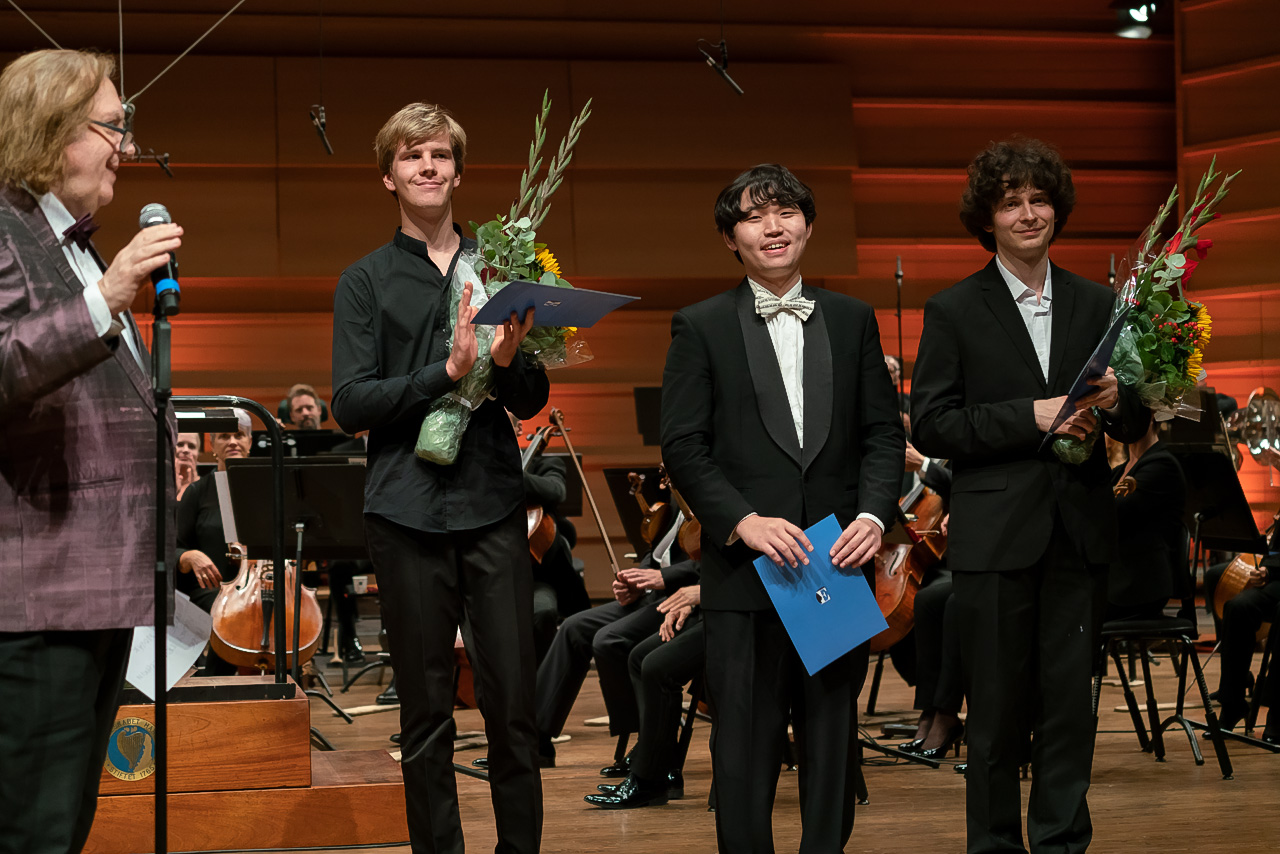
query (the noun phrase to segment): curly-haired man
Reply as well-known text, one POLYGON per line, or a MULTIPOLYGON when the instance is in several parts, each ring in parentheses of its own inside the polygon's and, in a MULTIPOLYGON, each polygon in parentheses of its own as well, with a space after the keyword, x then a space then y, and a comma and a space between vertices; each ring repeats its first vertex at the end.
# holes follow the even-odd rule
POLYGON ((1068 465, 1040 446, 1047 431, 1083 438, 1100 420, 1108 435, 1130 442, 1144 431, 1149 417, 1131 390, 1119 384, 1110 369, 1064 424, 1052 426, 1070 387, 1108 326, 1113 300, 1110 290, 1049 263, 1049 249, 1075 204, 1071 173, 1057 152, 1039 140, 1019 139, 992 145, 973 160, 961 208, 961 222, 995 256, 985 268, 927 301, 912 393, 913 440, 922 454, 952 460, 953 480, 948 558, 952 571, 969 707, 967 788, 968 852, 1023 851, 1019 766, 1030 760, 1035 768, 1027 823, 1031 851, 1080 852, 1087 848, 1092 834, 1087 804, 1094 731, 1089 682, 1105 569, 1116 548, 1116 518, 1103 442, 1082 465, 1068 465))

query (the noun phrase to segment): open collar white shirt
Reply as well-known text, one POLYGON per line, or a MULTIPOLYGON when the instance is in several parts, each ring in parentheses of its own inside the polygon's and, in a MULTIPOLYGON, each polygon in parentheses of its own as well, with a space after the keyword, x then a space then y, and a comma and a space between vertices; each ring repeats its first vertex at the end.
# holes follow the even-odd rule
POLYGON ((996 259, 997 267, 1013 298, 1029 334, 1041 367, 1043 378, 1048 381, 1052 323, 1052 266, 1047 260, 1042 295, 1038 299, 1035 292, 1005 267, 997 254, 996 259))

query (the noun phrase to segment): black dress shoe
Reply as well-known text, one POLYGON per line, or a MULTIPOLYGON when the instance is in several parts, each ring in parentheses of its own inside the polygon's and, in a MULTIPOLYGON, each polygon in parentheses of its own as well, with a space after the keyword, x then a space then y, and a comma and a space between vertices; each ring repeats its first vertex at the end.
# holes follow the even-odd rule
POLYGON ((599 770, 602 777, 618 779, 628 777, 630 773, 631 761, 631 754, 630 752, 621 760, 599 770))
POLYGON ((380 705, 394 705, 399 703, 398 695, 394 680, 385 691, 377 695, 375 699, 375 704, 380 705))
POLYGON ((964 727, 962 723, 958 723, 950 729, 940 745, 934 748, 928 749, 922 748, 914 752, 919 756, 933 760, 939 760, 944 758, 954 745, 958 749, 958 745, 964 735, 964 727))
POLYGON ((391 741, 396 744, 401 744, 402 740, 402 733, 395 733, 390 736, 391 741))
MULTIPOLYGON (((682 771, 677 769, 667 773, 667 791, 669 800, 679 800, 684 798, 684 785, 682 771)), ((621 784, 598 784, 597 789, 604 794, 613 795, 621 788, 621 784)))
MULTIPOLYGON (((1249 703, 1243 700, 1223 702, 1217 717, 1219 726, 1222 731, 1229 731, 1234 729, 1244 721, 1249 711, 1249 703)), ((1211 738, 1210 732, 1205 732, 1203 738, 1211 738)))
POLYGON ((584 800, 593 805, 606 809, 628 809, 667 804, 668 800, 667 786, 663 783, 653 784, 643 783, 633 776, 628 776, 613 794, 594 794, 585 796, 584 800))
POLYGON ((897 750, 908 753, 914 753, 923 747, 925 740, 921 737, 905 743, 901 743, 896 746, 897 750))
POLYGON ((345 641, 340 644, 340 655, 343 661, 350 665, 363 665, 365 662, 365 652, 358 638, 352 636, 349 641, 345 641))
POLYGON ((482 770, 488 770, 489 766, 489 761, 487 757, 481 757, 476 759, 472 760, 471 765, 482 770))

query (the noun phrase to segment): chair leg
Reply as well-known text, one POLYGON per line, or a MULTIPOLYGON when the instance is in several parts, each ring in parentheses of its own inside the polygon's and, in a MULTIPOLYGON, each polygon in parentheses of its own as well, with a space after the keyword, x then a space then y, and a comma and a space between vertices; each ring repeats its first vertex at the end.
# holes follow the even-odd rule
POLYGON ((1206 715, 1206 722, 1224 780, 1233 778, 1233 769, 1219 723, 1209 698, 1209 693, 1202 669, 1192 641, 1187 637, 1183 641, 1192 665, 1206 715))
POLYGON ((1137 701, 1118 650, 1113 645, 1110 651, 1121 683, 1126 703, 1140 747, 1143 752, 1150 752, 1152 748, 1147 732, 1137 705, 1137 701))
POLYGON ((876 714, 876 705, 884 667, 884 661, 887 651, 881 651, 878 655, 874 671, 865 714, 869 716, 876 714))
POLYGON ((1163 762, 1165 755, 1165 749, 1156 700, 1153 691, 1149 660, 1145 644, 1139 647, 1145 685, 1146 705, 1151 734, 1151 738, 1156 761, 1163 762))
POLYGON ((1179 725, 1187 736, 1192 749, 1194 761, 1197 766, 1204 765, 1204 759, 1193 728, 1186 718, 1184 712, 1185 708, 1186 680, 1189 673, 1187 662, 1189 649, 1193 649, 1190 645, 1190 641, 1183 640, 1178 642, 1181 648, 1177 697, 1174 714, 1163 721, 1160 726, 1162 730, 1167 729, 1170 725, 1175 723, 1179 725))
POLYGON ((689 709, 685 716, 683 721, 677 746, 675 768, 683 770, 691 742, 694 723, 697 717, 697 709, 703 693, 703 678, 700 674, 692 682, 689 693, 690 699, 689 709))

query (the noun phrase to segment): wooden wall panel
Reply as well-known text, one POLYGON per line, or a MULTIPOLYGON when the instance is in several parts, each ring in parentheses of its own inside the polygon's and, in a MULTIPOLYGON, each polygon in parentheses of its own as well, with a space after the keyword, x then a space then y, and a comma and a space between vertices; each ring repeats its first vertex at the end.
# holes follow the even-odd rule
POLYGON ((1280 6, 1271 0, 1185 0, 1182 4, 1182 25, 1195 36, 1185 40, 1182 55, 1183 71, 1192 72, 1242 61, 1280 54, 1280 6))
POLYGON ((1183 75, 1181 93, 1183 104, 1183 132, 1185 144, 1190 145, 1275 131, 1280 127, 1280 100, 1273 97, 1258 98, 1259 93, 1280 91, 1280 54, 1267 58, 1248 61, 1221 69, 1209 69, 1183 75))
POLYGON ((861 166, 868 167, 963 167, 990 142, 1020 134, 1042 139, 1056 145, 1073 166, 1101 168, 1167 168, 1173 165, 1174 110, 1170 105, 1141 102, 1086 102, 957 100, 945 101, 923 96, 910 99, 854 99, 853 112, 861 166))
POLYGON ((1185 148, 1180 171, 1182 186, 1192 189, 1209 166, 1213 158, 1217 158, 1217 169, 1227 174, 1240 170, 1242 174, 1233 184, 1229 195, 1220 208, 1223 213, 1238 213, 1275 207, 1278 201, 1277 190, 1280 186, 1280 131, 1240 139, 1209 143, 1185 148))
MULTIPOLYGON (((580 269, 596 277, 672 277, 707 276, 736 281, 742 276, 741 268, 716 231, 713 213, 717 194, 741 171, 741 166, 714 171, 640 170, 582 171, 575 175, 573 193, 576 216, 574 226, 580 269)), ((847 173, 837 170, 796 170, 798 176, 813 188, 819 212, 815 227, 828 237, 815 241, 805 254, 807 275, 851 275, 857 271, 853 197, 847 173)))

